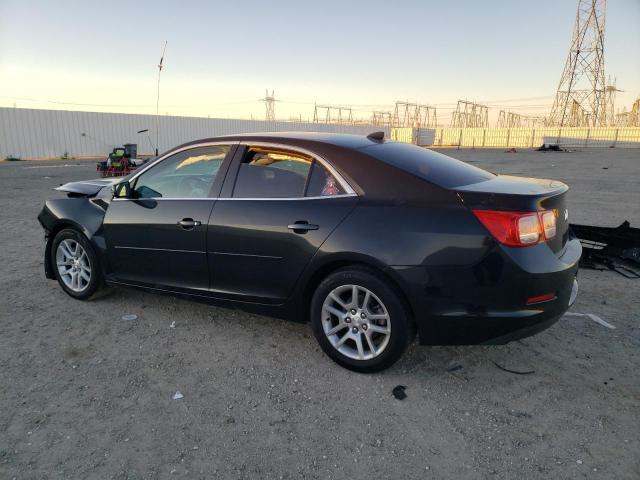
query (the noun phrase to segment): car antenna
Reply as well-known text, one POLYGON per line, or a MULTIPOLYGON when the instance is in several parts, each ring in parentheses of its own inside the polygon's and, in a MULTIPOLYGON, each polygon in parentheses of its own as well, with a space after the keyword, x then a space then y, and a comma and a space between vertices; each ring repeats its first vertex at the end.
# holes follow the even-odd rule
POLYGON ((373 141, 380 142, 384 141, 384 132, 382 131, 377 131, 367 135, 367 138, 373 141))

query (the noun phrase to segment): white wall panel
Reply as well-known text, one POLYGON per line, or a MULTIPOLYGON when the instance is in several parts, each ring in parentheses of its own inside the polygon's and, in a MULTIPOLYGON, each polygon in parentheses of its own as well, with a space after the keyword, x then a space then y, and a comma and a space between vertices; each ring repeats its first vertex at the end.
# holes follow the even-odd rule
MULTIPOLYGON (((68 152, 69 156, 79 157, 90 156, 106 156, 113 147, 128 143, 136 143, 140 154, 152 154, 152 148, 145 134, 137 134, 138 130, 149 129, 151 140, 155 144, 155 115, 141 115, 54 110, 21 109, 0 107, 0 158, 12 155, 25 159, 36 158, 57 158, 68 152)), ((368 134, 374 131, 384 130, 388 136, 390 129, 371 125, 353 125, 319 124, 300 122, 290 122, 187 117, 161 116, 159 120, 160 143, 159 148, 161 152, 188 141, 228 134, 256 132, 289 131, 312 131, 359 134, 368 134)))

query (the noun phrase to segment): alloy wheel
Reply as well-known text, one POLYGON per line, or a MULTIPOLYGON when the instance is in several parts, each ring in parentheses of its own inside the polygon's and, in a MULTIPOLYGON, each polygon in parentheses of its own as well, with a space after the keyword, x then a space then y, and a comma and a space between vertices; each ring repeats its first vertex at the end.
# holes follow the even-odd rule
POLYGON ((331 345, 338 351, 349 358, 357 360, 369 360, 382 354, 389 342, 391 330, 390 317, 388 311, 380 299, 371 291, 364 287, 356 285, 342 285, 329 292, 322 306, 322 324, 324 332, 331 345))
POLYGON ((80 243, 76 240, 67 238, 61 241, 56 250, 56 262, 60 278, 69 289, 77 293, 83 292, 89 285, 91 278, 91 267, 87 253, 80 243))

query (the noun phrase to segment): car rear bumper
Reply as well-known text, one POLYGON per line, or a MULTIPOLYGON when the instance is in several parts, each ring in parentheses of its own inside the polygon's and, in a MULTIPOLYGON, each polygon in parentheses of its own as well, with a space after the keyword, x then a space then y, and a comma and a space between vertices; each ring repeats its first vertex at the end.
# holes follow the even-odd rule
POLYGON ((560 319, 575 300, 578 288, 577 277, 578 263, 581 253, 581 247, 577 239, 568 240, 562 255, 557 256, 544 245, 523 249, 513 249, 497 247, 480 263, 469 267, 394 267, 395 272, 400 278, 412 308, 417 326, 420 343, 430 345, 500 344, 532 335, 551 326, 560 319), (541 302, 528 304, 528 300, 546 294, 553 294, 555 298, 541 302))
POLYGON ((491 345, 504 344, 512 341, 531 336, 548 328, 558 321, 572 304, 577 295, 578 287, 577 279, 575 277, 570 295, 570 300, 566 307, 558 309, 558 305, 515 311, 488 312, 487 316, 476 317, 470 316, 455 319, 447 318, 442 320, 450 324, 442 331, 451 338, 458 338, 459 344, 486 344, 491 345))

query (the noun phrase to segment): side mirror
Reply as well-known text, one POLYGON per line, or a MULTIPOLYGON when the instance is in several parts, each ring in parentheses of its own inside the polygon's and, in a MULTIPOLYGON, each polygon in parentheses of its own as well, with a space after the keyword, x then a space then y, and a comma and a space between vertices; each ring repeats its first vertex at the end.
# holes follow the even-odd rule
POLYGON ((131 187, 129 181, 125 181, 114 185, 112 188, 113 198, 130 198, 131 192, 131 187))

